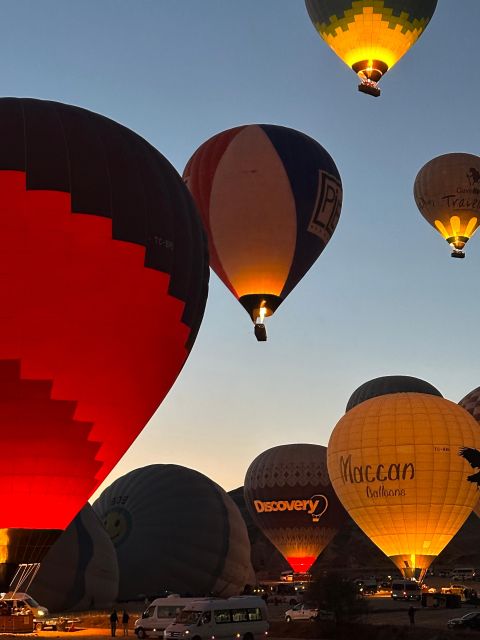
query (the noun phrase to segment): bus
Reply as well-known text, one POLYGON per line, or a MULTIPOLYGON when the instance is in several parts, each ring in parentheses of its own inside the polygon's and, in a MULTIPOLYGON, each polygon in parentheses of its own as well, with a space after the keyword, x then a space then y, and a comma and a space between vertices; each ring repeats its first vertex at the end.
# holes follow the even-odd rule
POLYGON ((163 633, 166 627, 172 623, 180 612, 187 606, 200 598, 185 598, 175 594, 163 598, 158 598, 153 601, 142 614, 141 618, 137 619, 134 624, 134 632, 140 640, 149 637, 154 638, 163 637, 163 633))
POLYGON ((164 635, 165 640, 187 639, 192 640, 206 640, 226 638, 231 639, 236 638, 247 640, 260 640, 268 635, 269 626, 266 605, 263 599, 255 596, 239 596, 226 599, 201 599, 185 607, 173 623, 166 628, 164 635))

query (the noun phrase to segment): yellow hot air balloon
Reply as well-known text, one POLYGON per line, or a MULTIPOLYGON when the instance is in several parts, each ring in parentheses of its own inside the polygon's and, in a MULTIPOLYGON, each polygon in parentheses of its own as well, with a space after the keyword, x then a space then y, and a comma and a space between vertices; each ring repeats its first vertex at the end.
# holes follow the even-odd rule
POLYGON ((353 408, 343 416, 334 429, 328 447, 327 460, 329 475, 334 489, 349 514, 377 546, 391 559, 406 578, 422 579, 430 564, 460 528, 478 501, 478 492, 475 484, 466 480, 471 471, 469 464, 458 453, 462 447, 480 448, 480 429, 470 414, 456 404, 440 397, 421 393, 396 393, 369 399, 353 408))
POLYGON ((357 73, 361 81, 358 90, 379 97, 380 93, 377 83, 415 43, 425 30, 436 8, 437 0, 306 0, 306 7, 310 17, 319 34, 342 60, 357 73))
POLYGON ((467 242, 474 234, 480 223, 480 156, 463 153, 451 153, 434 158, 421 168, 416 178, 414 186, 414 195, 417 206, 425 219, 442 235, 452 248, 452 257, 461 258, 465 257, 463 250, 467 242))

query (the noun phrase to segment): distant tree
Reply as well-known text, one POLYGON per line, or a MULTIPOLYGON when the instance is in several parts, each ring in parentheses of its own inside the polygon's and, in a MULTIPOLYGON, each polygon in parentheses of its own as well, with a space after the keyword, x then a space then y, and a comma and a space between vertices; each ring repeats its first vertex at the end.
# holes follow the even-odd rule
POLYGON ((336 622, 340 622, 351 619, 359 615, 367 612, 368 605, 363 599, 359 599, 356 587, 352 582, 346 580, 336 573, 331 572, 317 578, 310 583, 307 593, 308 600, 317 604, 319 608, 334 612, 335 616, 336 622))

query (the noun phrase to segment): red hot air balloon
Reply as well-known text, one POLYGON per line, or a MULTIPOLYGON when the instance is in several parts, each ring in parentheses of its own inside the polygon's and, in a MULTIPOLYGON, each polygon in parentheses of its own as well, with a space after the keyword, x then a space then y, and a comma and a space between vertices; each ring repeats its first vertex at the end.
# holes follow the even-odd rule
POLYGON ((328 477, 326 457, 326 447, 313 444, 291 444, 272 448, 259 455, 251 464, 246 474, 244 487, 245 501, 248 509, 255 523, 277 548, 282 554, 296 573, 307 573, 319 555, 326 547, 346 521, 348 517, 335 494, 328 477))
POLYGON ((37 563, 125 452, 163 400, 185 362, 202 319, 208 286, 207 244, 194 204, 179 175, 164 157, 138 135, 111 120, 80 108, 40 100, 0 98, 0 283, 2 294, 0 318, 0 505, 0 579, 5 585, 18 562, 37 563))
POLYGON ((263 318, 272 315, 323 251, 334 231, 340 215, 342 200, 342 186, 340 176, 333 159, 319 143, 299 131, 279 126, 262 124, 241 126, 219 133, 201 145, 190 159, 184 171, 184 178, 198 206, 208 233, 211 267, 256 322, 255 333, 258 339, 266 340, 263 318))

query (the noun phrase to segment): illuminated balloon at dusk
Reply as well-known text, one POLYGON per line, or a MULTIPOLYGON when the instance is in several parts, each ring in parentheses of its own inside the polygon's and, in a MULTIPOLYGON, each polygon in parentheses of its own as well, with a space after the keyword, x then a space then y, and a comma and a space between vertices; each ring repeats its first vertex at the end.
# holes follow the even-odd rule
POLYGON ((80 108, 32 99, 0 98, 0 283, 3 303, 0 318, 0 428, 1 450, 0 481, 0 589, 6 586, 18 562, 38 563, 61 531, 65 529, 144 427, 166 395, 187 359, 202 318, 208 287, 207 246, 195 206, 179 175, 166 159, 141 137, 111 120, 80 108))
POLYGON ((440 397, 419 393, 398 393, 370 399, 353 408, 340 419, 331 436, 328 447, 328 470, 334 489, 349 514, 374 543, 389 557, 406 578, 415 577, 421 579, 429 566, 460 528, 475 507, 478 497, 476 486, 466 480, 470 473, 470 465, 457 453, 464 447, 480 448, 480 431, 473 417, 456 404, 440 397))
POLYGON ((294 571, 300 573, 307 572, 347 520, 347 514, 339 502, 329 480, 326 462, 326 447, 313 444, 291 444, 272 448, 259 455, 251 464, 246 474, 244 487, 245 503, 255 523, 283 555, 294 571))
POLYGON ((351 67, 358 75, 361 81, 358 89, 373 96, 381 95, 377 83, 403 56, 415 43, 425 30, 436 9, 437 0, 306 0, 307 11, 316 29, 321 37, 347 66, 351 67))
POLYGON ((342 188, 340 176, 333 159, 319 143, 301 132, 284 127, 264 124, 242 126, 219 133, 204 143, 190 159, 184 171, 184 179, 194 197, 208 233, 211 267, 259 326, 255 326, 257 339, 267 339, 261 336, 264 317, 272 315, 321 254, 333 233, 340 215, 342 200, 342 188))
POLYGON ((419 171, 414 184, 414 196, 418 209, 427 222, 434 227, 449 244, 452 249, 451 257, 465 258, 464 246, 474 234, 480 224, 480 156, 462 153, 452 153, 437 157, 430 161, 419 171))
POLYGON ((384 376, 373 379, 364 383, 355 390, 348 401, 346 408, 347 412, 362 402, 371 398, 387 394, 411 392, 424 393, 443 397, 441 393, 431 384, 421 379, 409 376, 398 375, 400 376, 384 376))

